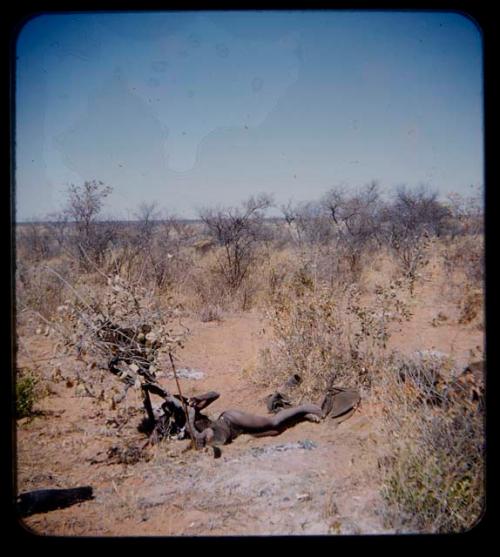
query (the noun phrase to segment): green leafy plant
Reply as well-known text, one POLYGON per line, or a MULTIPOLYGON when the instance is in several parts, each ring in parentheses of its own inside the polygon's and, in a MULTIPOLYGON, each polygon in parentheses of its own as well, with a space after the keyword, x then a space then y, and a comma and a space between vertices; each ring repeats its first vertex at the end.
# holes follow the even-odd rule
POLYGON ((33 407, 38 397, 38 380, 34 374, 30 371, 27 372, 19 373, 16 382, 16 416, 18 419, 32 416, 33 412, 33 407))

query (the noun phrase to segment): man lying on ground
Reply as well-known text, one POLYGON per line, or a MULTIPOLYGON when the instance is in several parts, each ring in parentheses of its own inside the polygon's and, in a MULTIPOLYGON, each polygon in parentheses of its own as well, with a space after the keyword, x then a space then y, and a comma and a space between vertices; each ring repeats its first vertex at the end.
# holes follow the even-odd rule
POLYGON ((302 421, 310 421, 318 423, 329 415, 341 422, 350 417, 358 405, 360 400, 359 393, 354 390, 337 389, 329 390, 320 406, 315 404, 304 404, 282 410, 272 416, 260 416, 237 410, 226 410, 215 420, 211 420, 199 412, 219 397, 218 393, 212 392, 188 399, 188 409, 190 425, 190 429, 197 447, 224 445, 229 443, 243 433, 249 434, 257 437, 278 435, 290 427, 302 421))

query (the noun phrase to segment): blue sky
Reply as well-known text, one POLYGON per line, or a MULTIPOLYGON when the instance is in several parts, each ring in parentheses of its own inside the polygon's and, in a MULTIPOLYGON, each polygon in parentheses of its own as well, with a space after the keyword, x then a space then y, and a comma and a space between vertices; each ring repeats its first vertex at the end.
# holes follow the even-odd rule
POLYGON ((426 183, 444 196, 451 191, 469 195, 471 185, 483 186, 482 44, 480 32, 468 18, 454 13, 424 12, 216 12, 94 13, 38 16, 23 27, 17 42, 16 81, 16 220, 39 218, 63 207, 67 185, 97 179, 113 187, 105 212, 118 218, 130 218, 142 202, 157 201, 162 208, 188 218, 195 217, 197 208, 208 205, 234 205, 258 191, 273 193, 277 203, 316 199, 332 186, 357 187, 376 179, 386 192, 403 183, 411 187, 426 183))

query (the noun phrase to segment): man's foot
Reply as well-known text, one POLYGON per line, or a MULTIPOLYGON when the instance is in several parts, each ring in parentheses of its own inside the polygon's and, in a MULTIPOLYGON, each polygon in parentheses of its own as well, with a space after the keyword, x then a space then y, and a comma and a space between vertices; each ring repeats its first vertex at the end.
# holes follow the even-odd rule
POLYGON ((316 423, 320 423, 321 421, 321 417, 315 414, 306 414, 305 417, 306 420, 316 423))

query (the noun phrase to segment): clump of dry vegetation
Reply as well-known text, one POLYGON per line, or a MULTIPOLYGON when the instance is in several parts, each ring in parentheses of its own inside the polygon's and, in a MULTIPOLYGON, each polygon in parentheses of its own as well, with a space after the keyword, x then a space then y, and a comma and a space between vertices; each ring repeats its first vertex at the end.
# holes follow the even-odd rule
POLYGON ((461 324, 467 324, 473 322, 476 318, 482 314, 483 306, 484 294, 482 290, 478 288, 468 288, 465 292, 460 307, 460 315, 458 321, 461 324))
POLYGON ((377 374, 380 363, 384 358, 390 333, 389 328, 391 323, 409 318, 411 314, 402 294, 401 281, 392 282, 384 287, 379 285, 375 287, 374 297, 368 302, 363 302, 360 291, 355 285, 333 288, 328 285, 317 284, 303 270, 298 272, 288 284, 276 292, 268 308, 266 315, 273 334, 272 345, 263 352, 263 364, 260 369, 262 375, 278 384, 291 374, 299 374, 303 379, 300 389, 305 398, 324 392, 327 387, 333 385, 370 387, 377 374))
POLYGON ((485 276, 483 220, 481 196, 477 195, 472 197, 466 198, 457 194, 449 195, 449 206, 452 216, 449 226, 451 232, 441 239, 441 243, 437 248, 441 255, 444 274, 445 290, 455 302, 459 310, 458 322, 462 324, 472 323, 482 315, 484 307, 484 282, 485 276))
POLYGON ((485 484, 485 460, 484 416, 480 401, 474 401, 468 389, 464 389, 457 378, 447 379, 443 371, 450 364, 449 360, 432 357, 417 356, 411 359, 396 359, 389 365, 379 387, 378 395, 384 407, 384 418, 382 422, 382 435, 387 439, 387 454, 378 461, 382 480, 382 494, 387 504, 385 519, 398 530, 407 532, 454 533, 470 529, 481 517, 484 510, 485 484))

